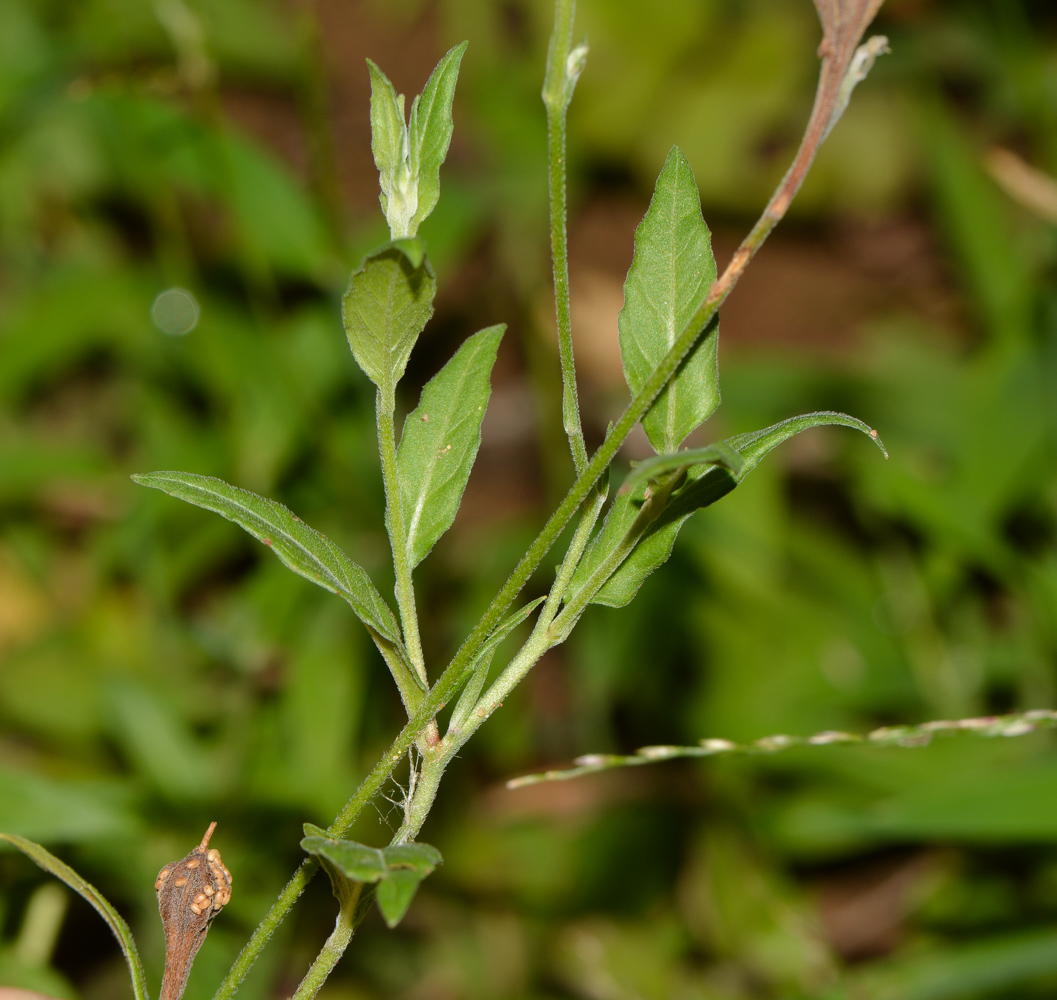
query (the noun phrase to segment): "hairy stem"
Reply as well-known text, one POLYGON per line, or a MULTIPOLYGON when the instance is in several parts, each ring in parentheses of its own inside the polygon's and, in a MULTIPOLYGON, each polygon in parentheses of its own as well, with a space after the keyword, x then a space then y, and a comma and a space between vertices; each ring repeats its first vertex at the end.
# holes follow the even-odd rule
MULTIPOLYGON (((753 256, 788 209, 824 137, 833 126, 837 89, 822 84, 834 72, 834 59, 827 51, 823 57, 822 77, 811 120, 797 156, 763 214, 665 356, 615 424, 466 639, 421 705, 327 831, 329 836, 342 836, 382 785, 410 746, 458 689, 483 643, 612 461, 627 436, 656 399, 731 292, 753 256)), ((229 1000, 267 942, 319 867, 311 858, 304 861, 241 952, 213 1000, 229 1000)), ((495 706, 547 649, 551 639, 539 626, 547 620, 542 614, 532 635, 487 694, 495 706)), ((442 756, 450 760, 456 741, 461 745, 469 734, 454 734, 450 744, 442 740, 442 756)), ((389 415, 389 439, 393 440, 392 419, 389 415)), ((390 472, 395 473, 395 448, 390 472)), ((558 0, 557 11, 562 11, 562 0, 558 0)), ((387 494, 391 491, 387 472, 387 494)))
POLYGON ((334 929, 299 985, 292 1000, 311 1000, 319 991, 346 949, 362 916, 358 903, 364 887, 362 883, 347 881, 339 892, 339 910, 334 929))
POLYGON ((393 556, 396 594, 406 648, 415 670, 424 684, 428 684, 421 644, 410 566, 407 553, 406 530, 399 479, 396 451, 393 406, 383 398, 379 390, 376 406, 379 448, 387 504, 386 521, 393 556))
POLYGON ((214 996, 214 1000, 227 1000, 232 997, 267 943, 278 928, 287 914, 319 869, 319 863, 316 858, 310 857, 303 861, 242 949, 214 996))
MULTIPOLYGON (((327 830, 327 836, 340 838, 350 829, 362 810, 380 790, 397 765, 457 689, 462 678, 453 673, 439 679, 416 713, 404 727, 327 830)), ((214 996, 214 1000, 230 1000, 267 943, 310 881, 320 869, 316 858, 307 858, 300 866, 249 939, 214 996)))
POLYGON ((672 490, 682 478, 682 473, 668 476, 668 480, 656 488, 642 506, 632 524, 619 544, 585 582, 573 599, 554 617, 549 630, 553 643, 557 645, 565 641, 586 607, 634 549, 638 542, 664 509, 672 490))
POLYGON ((563 385, 562 416, 577 474, 581 474, 587 466, 587 454, 580 418, 572 340, 566 222, 567 218, 566 187, 566 122, 568 105, 575 80, 569 80, 569 59, 576 0, 556 0, 555 21, 549 48, 546 74, 542 95, 547 111, 548 133, 548 162, 551 252, 552 257, 558 339, 563 385))

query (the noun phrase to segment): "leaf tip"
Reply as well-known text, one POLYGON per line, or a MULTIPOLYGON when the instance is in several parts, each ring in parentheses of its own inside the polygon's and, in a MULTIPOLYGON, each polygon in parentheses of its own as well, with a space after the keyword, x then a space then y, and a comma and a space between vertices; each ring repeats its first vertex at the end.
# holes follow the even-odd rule
POLYGON ((876 428, 871 428, 868 433, 868 435, 874 442, 880 450, 887 461, 890 457, 886 447, 879 435, 879 433, 876 428))

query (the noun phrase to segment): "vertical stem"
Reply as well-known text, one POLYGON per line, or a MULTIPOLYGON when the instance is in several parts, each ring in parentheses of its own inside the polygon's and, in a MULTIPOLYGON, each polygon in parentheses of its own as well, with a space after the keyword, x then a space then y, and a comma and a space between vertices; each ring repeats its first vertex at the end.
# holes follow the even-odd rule
POLYGON ((393 403, 391 399, 383 399, 383 393, 378 391, 376 408, 380 456, 387 504, 386 521, 393 555, 396 597, 407 651, 414 667, 423 683, 428 683, 424 663, 415 604, 415 598, 407 552, 405 523, 401 497, 396 453, 393 403))
MULTIPOLYGON (((504 669, 502 677, 509 675, 514 662, 520 665, 513 670, 520 678, 538 661, 551 645, 550 626, 574 572, 581 558, 606 498, 607 491, 599 490, 586 506, 542 611, 530 636, 511 664, 504 669)), ((392 843, 401 843, 416 837, 431 808, 446 766, 491 712, 479 713, 480 700, 460 726, 451 732, 424 757, 413 799, 404 822, 393 838, 392 843)))
POLYGON ((314 856, 303 861, 240 952, 224 980, 214 996, 214 1000, 229 1000, 234 994, 261 952, 287 914, 319 869, 319 862, 314 856))
POLYGON ((291 1000, 309 1000, 317 995, 327 978, 342 956, 351 940, 358 922, 357 917, 360 911, 358 904, 364 887, 362 883, 348 881, 339 901, 339 912, 334 929, 303 978, 291 1000))
POLYGON ((547 110, 550 220, 550 231, 559 351, 563 380, 562 415, 577 475, 581 474, 587 466, 587 455, 580 418, 572 340, 567 248, 566 155, 566 114, 576 80, 569 75, 568 65, 576 0, 556 0, 555 21, 550 43, 546 73, 542 95, 547 110))
POLYGON ((423 759, 411 802, 403 823, 391 839, 391 844, 401 844, 413 839, 421 828, 433 804, 441 779, 452 754, 445 749, 443 753, 431 755, 423 759))

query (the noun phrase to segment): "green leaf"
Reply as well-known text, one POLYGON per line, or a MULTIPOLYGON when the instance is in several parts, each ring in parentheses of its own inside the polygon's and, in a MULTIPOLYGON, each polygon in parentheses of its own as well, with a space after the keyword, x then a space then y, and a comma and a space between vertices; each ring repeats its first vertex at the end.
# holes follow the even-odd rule
POLYGON ((480 442, 480 428, 490 394, 490 376, 505 325, 498 325, 483 330, 467 339, 445 366, 423 389, 418 407, 406 418, 398 452, 399 480, 406 526, 406 547, 410 568, 417 566, 454 521, 480 442))
MULTIPOLYGON (((735 488, 773 448, 806 429, 826 425, 848 426, 867 434, 888 457, 883 444, 875 431, 857 418, 831 411, 820 411, 788 419, 765 429, 736 436, 723 443, 741 456, 743 464, 739 472, 715 464, 701 465, 688 470, 688 482, 677 492, 631 553, 600 589, 590 602, 612 607, 623 607, 632 600, 646 578, 669 558, 677 535, 683 523, 696 510, 710 505, 735 488)), ((600 530, 588 547, 571 583, 566 599, 567 604, 577 595, 593 573, 619 545, 629 530, 643 501, 644 487, 640 480, 638 487, 616 498, 600 530)))
POLYGON ((398 925, 409 907, 424 876, 417 871, 405 868, 391 871, 386 878, 379 882, 376 895, 377 903, 387 925, 391 929, 398 925))
POLYGON ((389 245, 368 256, 358 270, 353 273, 342 301, 342 314, 347 337, 356 361, 376 386, 388 412, 392 412, 395 402, 395 387, 402 375, 417 338, 432 314, 436 283, 429 261, 424 259, 417 268, 400 247, 389 245))
POLYGON ((415 236, 391 240, 391 245, 401 251, 415 269, 422 267, 426 254, 426 241, 420 237, 415 236))
POLYGON ((744 460, 739 453, 723 441, 702 448, 681 450, 671 454, 658 455, 645 461, 633 463, 632 471, 625 480, 619 491, 622 495, 641 483, 654 480, 660 476, 680 469, 703 465, 720 465, 736 473, 741 472, 744 466, 744 460))
POLYGON ((486 678, 493 653, 502 641, 536 609, 547 598, 543 596, 530 602, 505 618, 496 626, 482 645, 468 672, 471 676, 456 705, 449 724, 449 732, 459 729, 480 695, 486 678))
POLYGON ((835 411, 817 411, 787 419, 758 431, 750 432, 730 438, 727 443, 740 453, 745 462, 744 469, 737 475, 737 482, 741 482, 759 463, 765 455, 780 444, 803 431, 822 426, 843 426, 858 430, 870 438, 887 459, 888 453, 877 432, 860 419, 835 411))
POLYGON ((220 479, 184 472, 163 471, 131 476, 136 483, 166 492, 170 495, 215 512, 237 524, 272 549, 282 562, 295 572, 345 599, 368 628, 397 647, 402 648, 399 627, 394 615, 363 569, 327 538, 303 522, 282 504, 230 485, 220 479))
POLYGON ((463 42, 449 50, 435 68, 423 91, 412 103, 409 128, 405 118, 405 97, 397 94, 391 82, 375 63, 368 59, 372 93, 371 100, 372 149, 378 171, 381 190, 380 201, 394 240, 415 236, 420 225, 436 206, 440 190, 439 173, 448 151, 453 130, 451 108, 460 65, 467 43, 463 42))
MULTIPOLYGON (((711 248, 710 233, 702 217, 697 186, 690 166, 679 147, 673 147, 657 180, 650 207, 636 231, 634 258, 624 286, 625 303, 618 317, 619 338, 626 380, 633 395, 637 394, 693 316, 716 277, 716 267, 711 248)), ((641 422, 656 452, 674 452, 686 436, 710 416, 720 403, 717 357, 718 321, 697 343, 641 422)))
POLYGON ((67 865, 38 844, 14 834, 0 833, 0 838, 17 848, 42 868, 57 877, 91 904, 107 923, 117 938, 124 954, 129 967, 135 1000, 149 1000, 144 970, 129 927, 124 920, 98 890, 67 865))
POLYGON ((442 863, 442 857, 439 851, 431 845, 424 843, 407 843, 390 846, 383 851, 390 869, 397 868, 412 868, 423 877, 429 875, 436 867, 442 863))
POLYGON ((394 928, 405 914, 420 884, 442 861, 441 853, 431 845, 420 843, 397 844, 383 849, 371 848, 356 842, 330 838, 319 828, 305 823, 306 836, 301 843, 304 850, 321 858, 324 863, 333 866, 346 877, 358 882, 378 883, 376 899, 388 926, 394 928))
POLYGON ((410 226, 417 207, 417 192, 411 173, 408 136, 405 114, 404 96, 397 94, 391 82, 375 63, 368 59, 371 87, 370 113, 372 136, 372 153, 379 172, 380 202, 389 223, 392 237, 395 239, 415 235, 410 226))
POLYGON ((355 881, 373 883, 384 877, 388 869, 383 851, 353 841, 334 839, 323 836, 305 836, 301 843, 302 848, 307 852, 328 860, 347 877, 355 881))
POLYGON ((422 222, 436 207, 440 190, 439 173, 448 151, 453 129, 451 110, 460 64, 468 43, 464 41, 449 50, 437 65, 421 94, 415 98, 411 108, 409 138, 411 173, 417 184, 417 207, 411 221, 410 234, 414 235, 422 222))

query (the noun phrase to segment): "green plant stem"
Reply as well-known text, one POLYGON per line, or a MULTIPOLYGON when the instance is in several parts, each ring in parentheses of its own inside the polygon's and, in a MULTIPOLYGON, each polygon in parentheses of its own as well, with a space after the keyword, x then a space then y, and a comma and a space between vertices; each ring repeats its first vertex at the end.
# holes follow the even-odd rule
POLYGON ((347 891, 342 894, 344 898, 339 898, 339 913, 335 923, 335 927, 299 985, 292 1000, 310 1000, 316 995, 350 943, 360 918, 360 910, 358 904, 363 888, 363 883, 347 882, 347 891))
POLYGON ((643 505, 620 543, 589 577, 571 601, 554 617, 550 627, 550 632, 554 645, 565 641, 586 607, 625 560, 651 525, 663 511, 672 491, 685 476, 681 470, 656 487, 643 505))
MULTIPOLYGON (((424 728, 455 693, 475 655, 588 494, 614 458, 620 446, 677 369, 740 276, 739 271, 722 296, 713 302, 711 291, 670 350, 634 398, 508 578, 422 704, 363 782, 327 831, 329 836, 342 836, 374 796, 424 728)), ((314 861, 304 861, 247 943, 213 999, 229 1000, 261 951, 319 867, 314 861)), ((546 651, 549 636, 537 633, 542 614, 532 635, 503 673, 508 678, 502 689, 509 690, 546 651)), ((486 695, 495 704, 501 691, 494 686, 486 695)))
POLYGON ((264 947, 278 928, 284 918, 321 866, 315 857, 310 857, 302 862, 239 954, 214 996, 214 1000, 228 1000, 236 991, 264 947))
POLYGON ((568 63, 575 12, 575 0, 556 0, 555 21, 549 47, 546 73, 542 95, 547 111, 548 133, 548 163, 551 249, 559 351, 563 382, 562 415, 577 475, 584 471, 588 460, 580 417, 572 339, 567 240, 566 159, 566 119, 572 88, 568 75, 568 63))
MULTIPOLYGON (((392 772, 429 723, 454 692, 461 678, 452 674, 440 678, 417 712, 404 727, 327 830, 327 836, 340 838, 349 830, 362 810, 381 788, 392 772)), ((230 1000, 257 958, 296 901, 320 868, 315 858, 307 858, 299 867, 249 939, 214 996, 214 1000, 230 1000)))
MULTIPOLYGON (((457 690, 479 649, 606 469, 637 422, 644 415, 718 311, 754 255, 786 211, 832 121, 831 111, 820 107, 818 98, 805 137, 794 161, 762 215, 665 356, 610 431, 603 442, 538 535, 440 677, 421 706, 357 790, 327 832, 338 837, 349 828, 429 722, 457 690), (824 127, 815 128, 816 119, 824 119, 824 127)), ((257 957, 318 868, 312 859, 304 861, 247 943, 213 999, 229 1000, 257 957)), ((501 676, 520 679, 545 650, 535 628, 532 636, 501 676)), ((487 694, 494 703, 503 691, 494 686, 487 694)), ((557 11, 562 12, 562 0, 558 0, 557 11)))
MULTIPOLYGON (((549 638, 549 626, 586 547, 608 492, 599 490, 594 498, 588 503, 558 572, 543 609, 529 638, 501 675, 516 674, 520 679, 554 643, 549 638)), ((405 842, 417 836, 431 808, 444 772, 450 761, 491 712, 480 712, 484 700, 480 700, 459 726, 453 729, 425 755, 412 803, 404 823, 393 838, 393 843, 405 842)))
POLYGON ((391 840, 392 845, 404 843, 413 839, 420 830, 433 804, 443 773, 452 756, 441 749, 423 758, 411 802, 406 812, 404 821, 391 840))
MULTIPOLYGON (((387 503, 386 520, 393 556, 396 598, 401 619, 405 645, 415 670, 424 684, 428 684, 420 638, 410 566, 407 553, 406 530, 399 479, 392 400, 385 400, 379 390, 376 408, 379 444, 384 486, 387 503)), ((415 706, 407 705, 410 715, 415 706)))

